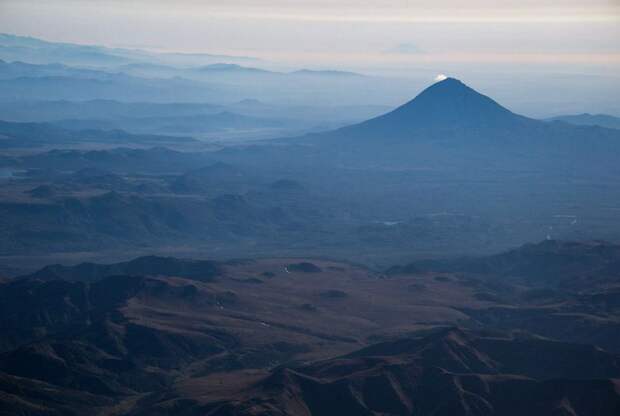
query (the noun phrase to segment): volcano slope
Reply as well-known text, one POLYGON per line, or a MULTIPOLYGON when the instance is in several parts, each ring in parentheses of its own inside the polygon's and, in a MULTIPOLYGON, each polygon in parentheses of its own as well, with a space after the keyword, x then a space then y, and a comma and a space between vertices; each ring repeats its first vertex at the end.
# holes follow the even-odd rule
POLYGON ((618 300, 620 247, 605 243, 567 243, 550 241, 489 257, 415 263, 380 273, 354 265, 328 260, 284 258, 219 262, 150 257, 109 265, 51 266, 29 275, 0 282, 0 407, 5 415, 67 415, 88 413, 106 415, 208 414, 219 415, 315 415, 346 414, 390 415, 429 414, 545 414, 610 415, 617 411, 620 341, 618 300), (542 262, 554 265, 541 270, 542 262))

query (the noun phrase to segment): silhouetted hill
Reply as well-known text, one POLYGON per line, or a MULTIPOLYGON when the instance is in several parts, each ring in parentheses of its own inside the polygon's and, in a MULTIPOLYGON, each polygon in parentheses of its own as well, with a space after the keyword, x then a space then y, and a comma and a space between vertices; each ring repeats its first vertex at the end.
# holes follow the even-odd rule
POLYGON ((84 263, 74 266, 50 265, 32 274, 21 278, 48 280, 61 279, 65 280, 92 281, 108 276, 117 275, 164 276, 181 277, 203 281, 208 281, 213 279, 221 272, 218 263, 211 261, 183 260, 171 257, 145 256, 130 261, 113 264, 106 264, 84 263))

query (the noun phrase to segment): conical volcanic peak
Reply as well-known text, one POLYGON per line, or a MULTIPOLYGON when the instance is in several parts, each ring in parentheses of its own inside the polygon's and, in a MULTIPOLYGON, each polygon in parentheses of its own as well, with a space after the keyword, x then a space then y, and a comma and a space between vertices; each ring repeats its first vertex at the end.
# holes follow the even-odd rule
POLYGON ((392 124, 392 129, 396 125, 409 128, 413 126, 424 128, 434 127, 500 127, 507 124, 511 124, 524 118, 511 112, 490 98, 478 92, 456 79, 448 78, 430 86, 412 100, 393 111, 374 120, 376 122, 392 124))

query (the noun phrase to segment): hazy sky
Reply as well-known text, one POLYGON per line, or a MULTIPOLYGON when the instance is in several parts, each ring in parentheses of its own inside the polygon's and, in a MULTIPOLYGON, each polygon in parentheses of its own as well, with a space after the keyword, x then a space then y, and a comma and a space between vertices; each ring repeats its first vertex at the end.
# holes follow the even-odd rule
POLYGON ((0 29, 5 32, 42 37, 51 40, 158 49, 249 55, 285 62, 312 62, 354 66, 377 65, 377 57, 382 56, 381 65, 406 62, 452 62, 525 63, 529 62, 595 64, 620 63, 620 0, 523 0, 519 1, 461 0, 427 1, 357 0, 204 0, 0 0, 0 29))
POLYGON ((600 89, 620 93, 620 0, 494 0, 395 1, 391 0, 203 0, 0 0, 0 32, 34 36, 50 40, 164 50, 254 56, 263 59, 267 65, 319 67, 354 70, 405 76, 423 71, 440 72, 484 79, 490 72, 494 83, 523 73, 573 75, 606 78, 600 89))

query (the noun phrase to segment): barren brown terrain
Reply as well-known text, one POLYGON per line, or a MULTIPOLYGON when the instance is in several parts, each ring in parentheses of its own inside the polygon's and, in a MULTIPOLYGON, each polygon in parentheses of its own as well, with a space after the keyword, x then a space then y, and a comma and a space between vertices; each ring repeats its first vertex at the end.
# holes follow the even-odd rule
POLYGON ((1 283, 3 344, 0 360, 3 382, 2 404, 14 414, 81 414, 86 411, 101 415, 204 414, 222 415, 411 414, 519 414, 518 396, 531 393, 541 401, 536 414, 614 414, 619 404, 620 346, 617 294, 619 247, 602 243, 574 244, 551 241, 490 257, 426 262, 393 268, 384 273, 348 263, 318 259, 282 258, 216 262, 147 257, 111 265, 50 266, 32 274, 1 283), (543 258, 547 279, 533 282, 543 258), (587 400, 576 391, 589 392, 587 400), (595 397, 605 397, 603 406, 595 397), (51 394, 41 396, 42 387, 51 394))

